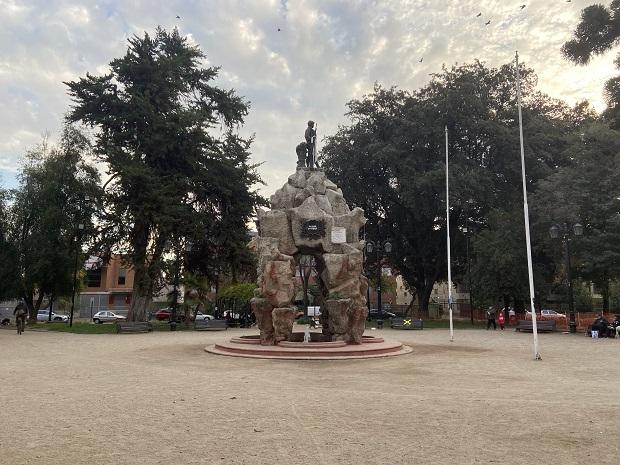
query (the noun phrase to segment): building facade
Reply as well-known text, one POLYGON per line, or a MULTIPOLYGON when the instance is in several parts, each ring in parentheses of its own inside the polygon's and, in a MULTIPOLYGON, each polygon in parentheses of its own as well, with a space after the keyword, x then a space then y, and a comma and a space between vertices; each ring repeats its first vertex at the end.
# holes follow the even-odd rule
POLYGON ((120 255, 112 255, 107 263, 96 257, 89 258, 85 265, 85 286, 79 294, 79 317, 84 318, 90 318, 99 311, 108 310, 122 315, 126 315, 130 305, 134 278, 134 272, 132 268, 124 264, 120 255))

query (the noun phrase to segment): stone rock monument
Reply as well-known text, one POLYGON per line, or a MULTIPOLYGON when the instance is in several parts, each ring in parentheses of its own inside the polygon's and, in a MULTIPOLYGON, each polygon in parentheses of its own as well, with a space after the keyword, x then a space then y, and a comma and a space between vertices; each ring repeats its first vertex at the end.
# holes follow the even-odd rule
MULTIPOLYGON (((296 292, 295 271, 302 255, 310 255, 314 257, 319 277, 321 320, 324 341, 343 341, 353 344, 361 344, 367 315, 366 296, 368 281, 363 275, 363 243, 359 238, 359 231, 366 221, 363 210, 359 208, 350 209, 340 189, 320 170, 302 166, 299 162, 296 172, 288 177, 288 182, 270 198, 270 211, 259 211, 256 244, 258 259, 258 288, 251 304, 260 332, 260 342, 264 345, 272 345, 282 341, 290 341, 297 308, 293 304, 296 292)), ((301 147, 297 147, 298 156, 301 162, 301 147)))

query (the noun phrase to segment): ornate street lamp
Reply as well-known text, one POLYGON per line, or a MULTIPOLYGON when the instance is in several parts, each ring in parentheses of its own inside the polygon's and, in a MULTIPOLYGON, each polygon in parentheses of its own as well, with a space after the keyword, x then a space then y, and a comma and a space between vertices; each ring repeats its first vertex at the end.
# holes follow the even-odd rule
POLYGON ((383 323, 383 314, 381 296, 382 289, 381 288, 381 281, 382 275, 381 258, 392 252, 392 245, 388 238, 388 240, 374 242, 370 241, 366 241, 366 251, 368 255, 372 254, 374 251, 376 254, 376 258, 378 271, 377 282, 377 295, 378 315, 377 326, 382 329, 383 323))
POLYGON ((569 291, 569 333, 576 333, 576 324, 574 304, 574 297, 572 281, 572 275, 570 251, 570 244, 571 236, 576 237, 583 235, 584 228, 580 223, 576 223, 570 227, 567 223, 564 223, 559 225, 555 224, 550 227, 549 232, 552 239, 561 239, 564 244, 565 256, 567 272, 567 276, 569 291))

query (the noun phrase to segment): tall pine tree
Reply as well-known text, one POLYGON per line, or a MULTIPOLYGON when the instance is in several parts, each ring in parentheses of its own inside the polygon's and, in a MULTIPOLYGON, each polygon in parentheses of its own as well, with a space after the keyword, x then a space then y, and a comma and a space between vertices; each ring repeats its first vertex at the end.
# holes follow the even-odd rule
POLYGON ((250 187, 260 181, 253 167, 248 164, 250 141, 241 139, 235 132, 248 113, 248 104, 231 90, 223 90, 211 84, 219 68, 203 67, 205 56, 197 46, 190 45, 175 29, 170 33, 158 27, 154 36, 131 37, 126 55, 110 62, 110 73, 99 77, 88 75, 78 81, 66 83, 74 103, 69 118, 97 128, 96 152, 100 160, 106 164, 110 177, 107 183, 101 220, 100 247, 121 252, 136 272, 128 320, 143 320, 153 295, 160 286, 166 243, 191 240, 199 251, 212 242, 222 244, 221 238, 234 238, 236 247, 247 238, 245 226, 261 198, 250 187))

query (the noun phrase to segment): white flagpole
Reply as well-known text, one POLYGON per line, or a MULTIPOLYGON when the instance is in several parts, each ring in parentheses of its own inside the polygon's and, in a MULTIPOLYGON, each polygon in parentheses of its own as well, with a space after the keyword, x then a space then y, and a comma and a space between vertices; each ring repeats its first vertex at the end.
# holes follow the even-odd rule
POLYGON ((453 319, 452 304, 453 299, 452 296, 451 262, 451 249, 450 236, 449 205, 449 178, 448 133, 447 124, 445 127, 445 140, 446 162, 446 204, 447 238, 447 254, 448 276, 448 296, 449 314, 450 336, 450 342, 454 341, 453 319))
POLYGON ((525 227, 528 267, 530 301, 533 330, 534 354, 535 360, 542 360, 539 351, 536 314, 534 303, 534 294, 535 296, 533 277, 533 271, 531 253, 531 241, 530 236, 529 213, 527 198, 527 191, 525 165, 524 148, 523 129, 521 103, 520 76, 519 69, 518 52, 516 52, 516 73, 517 95, 519 125, 520 143, 520 148, 522 175, 523 203, 525 227))

